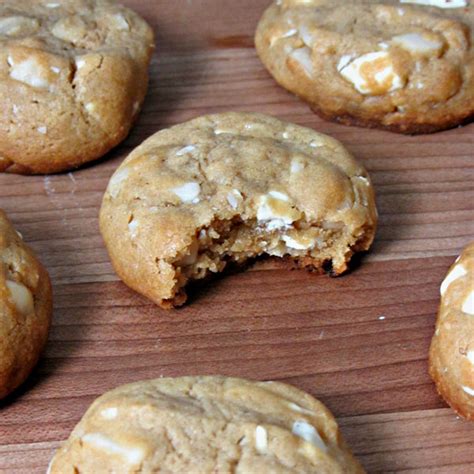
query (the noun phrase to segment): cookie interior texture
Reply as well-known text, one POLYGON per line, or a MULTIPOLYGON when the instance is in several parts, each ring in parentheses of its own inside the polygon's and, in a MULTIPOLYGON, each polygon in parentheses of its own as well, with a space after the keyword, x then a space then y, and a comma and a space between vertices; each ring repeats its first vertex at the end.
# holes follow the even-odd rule
POLYGON ((36 364, 47 339, 52 313, 52 301, 51 286, 48 273, 13 228, 4 213, 0 209, 0 399, 9 394, 23 382, 36 364))
POLYGON ((309 395, 289 385, 270 382, 253 382, 240 379, 220 377, 183 377, 174 379, 169 378, 140 382, 120 387, 102 396, 94 402, 62 448, 57 452, 50 465, 49 474, 99 472, 148 473, 157 472, 180 473, 267 473, 364 473, 363 469, 350 452, 340 433, 335 419, 326 407, 309 395))
POLYGON ((472 119, 474 112, 474 7, 461 0, 382 1, 368 0, 282 0, 273 2, 263 15, 256 33, 256 47, 261 60, 276 80, 284 87, 309 102, 314 111, 326 118, 344 123, 383 128, 406 133, 424 133, 449 128, 472 119))
POLYGON ((441 302, 435 331, 430 350, 430 372, 440 394, 457 413, 468 419, 474 420, 474 242, 467 246, 451 268, 441 286, 441 302))
POLYGON ((103 201, 100 219, 101 230, 116 271, 127 284, 164 307, 181 305, 187 299, 183 288, 189 280, 202 279, 209 274, 222 271, 229 261, 241 263, 251 258, 266 255, 290 258, 303 268, 320 269, 331 263, 333 275, 344 272, 353 253, 368 249, 373 240, 377 220, 373 189, 368 174, 336 140, 308 129, 259 114, 226 113, 202 117, 157 133, 133 152, 112 176, 103 201))
POLYGON ((146 93, 148 78, 148 66, 153 47, 153 32, 143 19, 128 9, 108 0, 63 0, 56 2, 45 0, 4 0, 0 6, 0 96, 2 100, 2 110, 0 116, 0 171, 29 174, 58 172, 75 167, 102 156, 126 137, 140 109, 146 93))

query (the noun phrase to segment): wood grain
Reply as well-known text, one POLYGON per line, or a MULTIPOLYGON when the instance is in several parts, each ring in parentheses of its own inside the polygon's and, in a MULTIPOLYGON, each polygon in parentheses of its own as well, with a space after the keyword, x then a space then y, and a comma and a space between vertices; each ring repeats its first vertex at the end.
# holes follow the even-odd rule
POLYGON ((0 405, 0 472, 17 473, 44 472, 54 449, 66 438, 94 397, 120 384, 153 377, 201 374, 220 374, 289 382, 319 397, 334 412, 347 439, 369 472, 463 473, 474 472, 474 425, 461 420, 440 401, 427 374, 427 353, 439 300, 439 285, 454 257, 474 236, 474 125, 430 136, 406 137, 379 131, 350 128, 319 120, 304 104, 274 84, 255 55, 252 37, 255 26, 269 0, 155 0, 131 0, 124 2, 146 16, 157 32, 157 52, 152 63, 150 93, 138 124, 125 143, 100 162, 69 174, 40 177, 0 175, 0 203, 52 274, 55 296, 54 324, 44 358, 26 385, 0 405), (381 222, 375 247, 349 275, 336 279, 290 270, 276 260, 261 261, 245 272, 229 274, 193 290, 190 304, 178 311, 164 312, 124 286, 113 272, 99 234, 97 216, 101 198, 110 175, 133 147, 161 128, 202 114, 234 109, 265 112, 329 134, 342 141, 370 171, 376 185, 381 222))

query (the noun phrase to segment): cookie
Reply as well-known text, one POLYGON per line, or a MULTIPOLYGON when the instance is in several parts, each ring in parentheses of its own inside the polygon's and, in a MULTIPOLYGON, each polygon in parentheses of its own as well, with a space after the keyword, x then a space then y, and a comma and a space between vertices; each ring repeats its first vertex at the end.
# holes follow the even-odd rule
POLYGON ((380 128, 408 134, 428 133, 453 127, 471 120, 474 116, 474 7, 464 0, 384 0, 276 0, 265 12, 258 26, 255 41, 257 51, 263 63, 279 84, 309 103, 314 111, 325 118, 346 124, 380 128))
POLYGON ((431 344, 430 353, 430 374, 436 384, 439 393, 452 408, 459 414, 468 419, 474 420, 474 241, 462 253, 450 269, 448 274, 441 286, 441 302, 436 327, 436 331, 431 344))
POLYGON ((149 60, 153 49, 153 33, 149 26, 134 12, 107 0, 64 0, 56 2, 49 0, 4 0, 0 6, 0 95, 2 106, 0 114, 0 172, 31 174, 52 173, 74 168, 103 156, 126 137, 139 112, 147 89, 149 60))
POLYGON ((271 382, 256 382, 233 378, 217 377, 183 377, 179 378, 165 378, 125 385, 105 394, 94 402, 50 464, 49 474, 60 474, 93 472, 148 473, 162 472, 173 473, 229 473, 233 472, 252 473, 364 473, 363 469, 351 453, 340 433, 335 419, 323 404, 309 395, 289 385, 271 382))
POLYGON ((100 217, 101 231, 115 269, 126 284, 164 307, 183 305, 186 298, 184 287, 188 281, 200 279, 223 270, 228 262, 242 263, 249 259, 263 255, 289 258, 302 267, 320 270, 332 265, 332 273, 336 275, 344 272, 354 252, 368 250, 373 240, 377 221, 372 184, 365 170, 336 140, 308 129, 259 114, 243 113, 225 113, 201 117, 159 132, 143 143, 120 166, 111 179, 104 197, 100 217))
POLYGON ((0 209, 0 398, 3 398, 24 382, 36 364, 47 339, 52 313, 52 297, 50 280, 47 272, 20 236, 14 229, 4 213, 0 209))

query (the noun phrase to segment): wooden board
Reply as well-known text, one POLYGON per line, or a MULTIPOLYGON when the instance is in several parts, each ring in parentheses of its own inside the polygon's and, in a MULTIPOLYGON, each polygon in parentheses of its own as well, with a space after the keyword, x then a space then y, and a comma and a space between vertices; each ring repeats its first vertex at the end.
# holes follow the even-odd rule
POLYGON ((474 473, 474 423, 464 422, 440 401, 427 373, 427 354, 439 301, 439 285, 455 256, 474 236, 474 125, 430 136, 410 137, 326 123, 312 114, 307 106, 276 85, 256 58, 252 37, 259 16, 270 0, 131 0, 124 2, 142 13, 153 25, 157 33, 157 51, 151 67, 151 85, 144 112, 128 140, 99 163, 69 174, 41 177, 0 175, 0 203, 53 275, 55 303, 54 324, 44 358, 26 385, 0 406, 0 471, 11 473, 43 473, 56 447, 66 438, 94 398, 117 385, 148 378, 200 374, 220 374, 289 382, 321 399, 336 414, 345 436, 369 472, 474 473), (228 110, 261 111, 332 135, 343 142, 371 172, 377 191, 381 222, 375 247, 352 273, 337 279, 289 270, 276 261, 261 262, 249 270, 218 279, 193 294, 189 305, 178 311, 164 312, 127 288, 114 275, 99 233, 97 216, 101 198, 110 175, 133 147, 161 128, 204 114, 228 110))

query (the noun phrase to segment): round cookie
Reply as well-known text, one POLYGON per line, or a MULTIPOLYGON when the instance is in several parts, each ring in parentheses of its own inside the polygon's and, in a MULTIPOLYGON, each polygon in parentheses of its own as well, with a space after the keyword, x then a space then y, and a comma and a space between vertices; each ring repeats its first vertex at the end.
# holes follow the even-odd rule
POLYGON ((153 33, 149 26, 134 12, 107 0, 64 0, 56 2, 49 0, 4 0, 0 6, 0 96, 2 103, 0 115, 0 172, 31 174, 52 173, 74 168, 104 155, 126 137, 139 112, 147 90, 149 60, 153 49, 153 33))
POLYGON ((255 40, 257 51, 263 63, 279 84, 308 102, 314 111, 325 118, 346 124, 381 128, 409 134, 434 132, 456 126, 473 119, 474 112, 474 7, 464 0, 385 0, 276 0, 265 12, 258 26, 255 40))
POLYGON ((430 353, 430 374, 436 384, 439 393, 456 412, 467 419, 474 420, 474 241, 462 253, 450 269, 448 274, 441 286, 441 302, 436 327, 436 331, 431 344, 430 353))
POLYGON ((241 379, 220 377, 183 377, 179 378, 165 378, 126 385, 105 394, 94 402, 50 464, 49 474, 58 474, 90 472, 152 473, 156 472, 179 473, 228 473, 232 472, 253 473, 364 473, 363 469, 351 453, 340 433, 335 419, 324 405, 309 395, 289 385, 271 382, 254 382, 241 379))
POLYGON ((26 379, 37 362, 41 352, 46 343, 52 314, 52 298, 50 280, 47 272, 27 245, 25 245, 18 233, 14 230, 4 213, 0 209, 0 399, 8 395, 26 379))
POLYGON ((241 113, 226 113, 202 117, 157 133, 132 152, 112 177, 104 197, 100 217, 101 231, 116 271, 126 284, 164 307, 179 306, 185 302, 184 287, 189 280, 195 280, 220 271, 231 261, 241 263, 250 258, 266 255, 290 258, 300 266, 315 269, 327 269, 332 264, 332 273, 336 275, 344 272, 353 252, 368 250, 373 240, 377 219, 372 185, 366 171, 336 140, 308 129, 259 114, 241 113))

